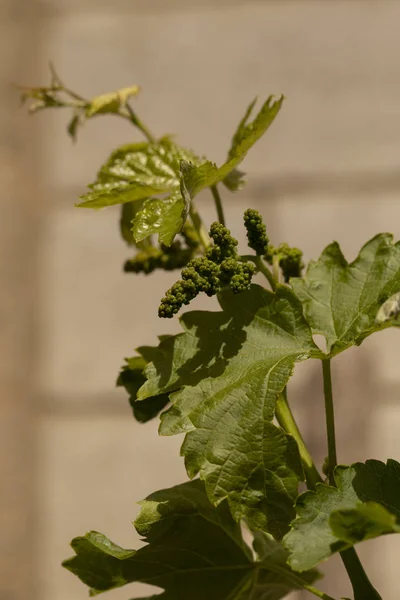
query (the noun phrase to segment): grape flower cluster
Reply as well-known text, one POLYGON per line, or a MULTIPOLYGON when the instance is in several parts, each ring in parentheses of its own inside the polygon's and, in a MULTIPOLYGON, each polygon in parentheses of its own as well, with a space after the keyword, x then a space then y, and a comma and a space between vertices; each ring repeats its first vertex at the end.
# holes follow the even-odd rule
POLYGON ((255 266, 251 263, 240 260, 236 249, 238 242, 231 234, 230 230, 220 223, 214 222, 210 228, 210 234, 213 244, 205 251, 204 256, 192 259, 182 271, 181 280, 177 281, 166 293, 161 302, 158 313, 161 318, 171 318, 179 311, 182 306, 190 303, 201 291, 210 296, 216 295, 224 286, 229 286, 234 293, 239 293, 249 289, 252 277, 255 272, 255 266))
POLYGON ((281 269, 285 283, 288 283, 291 277, 300 277, 304 264, 302 260, 303 254, 301 250, 295 247, 291 247, 286 243, 282 243, 277 247, 269 246, 266 256, 266 260, 273 265, 275 260, 281 269))
POLYGON ((254 250, 256 254, 265 258, 269 264, 273 265, 275 263, 280 267, 286 284, 291 277, 299 277, 304 266, 302 259, 303 254, 301 250, 295 247, 290 247, 287 243, 283 243, 276 247, 270 244, 266 231, 265 225, 259 212, 253 209, 247 209, 244 214, 244 221, 247 232, 248 246, 254 250))

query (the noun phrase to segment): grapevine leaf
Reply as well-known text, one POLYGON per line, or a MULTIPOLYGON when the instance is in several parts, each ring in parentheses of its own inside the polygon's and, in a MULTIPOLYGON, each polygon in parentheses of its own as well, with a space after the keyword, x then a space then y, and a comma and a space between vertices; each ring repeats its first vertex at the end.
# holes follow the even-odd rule
POLYGON ((101 168, 94 183, 88 187, 92 190, 82 197, 83 201, 78 206, 96 209, 117 204, 145 199, 153 195, 163 194, 180 191, 180 161, 183 160, 198 163, 199 159, 191 152, 177 145, 170 138, 164 138, 154 143, 145 142, 125 145, 114 151, 106 162, 101 168))
POLYGON ((374 460, 369 460, 365 463, 356 463, 349 467, 341 466, 336 467, 334 475, 337 488, 322 484, 317 484, 316 491, 309 491, 299 496, 296 502, 297 518, 292 522, 290 531, 283 540, 284 545, 289 552, 289 564, 296 571, 308 570, 334 553, 348 548, 358 542, 392 532, 400 532, 400 463, 388 459, 387 464, 374 460))
POLYGON ((103 94, 95 97, 91 100, 89 105, 86 110, 86 117, 90 118, 98 114, 106 114, 104 113, 114 114, 118 113, 121 108, 126 106, 127 101, 130 97, 135 96, 139 93, 139 86, 131 86, 129 87, 123 88, 114 92, 103 94))
POLYGON ((303 588, 319 577, 315 570, 298 576, 283 561, 284 553, 278 543, 271 540, 265 543, 262 557, 255 561, 241 534, 240 526, 234 522, 225 503, 215 509, 208 501, 202 484, 199 480, 154 493, 141 503, 142 509, 135 523, 135 528, 148 544, 136 551, 123 549, 98 532, 91 532, 72 541, 75 556, 65 561, 63 565, 91 588, 90 593, 94 595, 133 582, 149 583, 163 589, 163 594, 150 597, 162 600, 185 600, 189 597, 193 600, 250 600, 256 596, 265 600, 278 600, 293 590, 303 588))
POLYGON ((377 331, 390 326, 399 326, 398 310, 393 312, 393 319, 389 315, 387 319, 377 318, 381 307, 387 300, 400 291, 400 243, 394 244, 392 234, 379 234, 364 245, 356 259, 350 265, 346 260, 338 244, 334 242, 327 247, 316 262, 310 262, 305 278, 291 278, 291 285, 304 306, 304 313, 314 332, 324 335, 327 341, 328 351, 332 356, 353 345, 358 345, 368 336, 377 331))
POLYGON ((186 196, 179 191, 172 194, 166 198, 150 198, 144 202, 142 209, 138 212, 132 222, 132 230, 134 239, 138 242, 153 234, 158 234, 159 241, 167 246, 171 245, 174 239, 175 235, 181 231, 186 221, 189 211, 190 206, 186 196))
POLYGON ((336 511, 332 513, 329 521, 333 534, 339 539, 344 541, 349 544, 353 545, 364 540, 371 539, 389 533, 400 533, 400 526, 397 522, 396 516, 389 512, 383 505, 372 502, 361 504, 353 509, 344 509, 336 511))
POLYGON ((184 177, 186 186, 192 198, 205 188, 213 186, 224 180, 229 189, 237 189, 242 186, 241 173, 235 170, 237 166, 241 163, 252 146, 258 141, 271 125, 278 113, 283 103, 283 96, 276 100, 271 95, 263 105, 254 120, 247 124, 247 122, 254 106, 255 100, 249 106, 244 117, 240 123, 237 130, 234 135, 228 156, 228 160, 220 167, 209 161, 197 166, 194 164, 189 165, 184 177))
POLYGON ((138 201, 121 204, 120 230, 121 236, 128 245, 134 245, 140 248, 141 244, 136 242, 133 236, 132 227, 132 222, 136 215, 143 205, 143 201, 138 201))
POLYGON ((219 296, 223 312, 187 312, 181 319, 185 333, 170 338, 160 344, 159 354, 146 369, 148 380, 138 393, 138 398, 147 398, 158 394, 175 392, 170 397, 173 407, 163 414, 160 431, 161 435, 187 434, 182 449, 189 477, 194 477, 198 472, 205 483, 210 500, 215 504, 227 498, 235 520, 246 518, 253 529, 266 529, 279 539, 287 530, 289 522, 294 515, 293 505, 302 473, 297 446, 293 439, 273 424, 276 397, 283 389, 292 373, 295 362, 321 355, 312 340, 311 332, 301 312, 301 305, 287 286, 279 286, 275 295, 255 284, 249 291, 235 296, 228 289, 219 296))
POLYGON ((121 181, 117 183, 107 185, 107 189, 99 190, 93 190, 80 197, 85 201, 76 205, 79 207, 98 209, 106 207, 145 199, 154 194, 169 191, 156 185, 147 185, 139 181, 130 184, 126 184, 121 181))
POLYGON ((168 394, 159 394, 142 401, 138 401, 137 394, 141 386, 145 383, 146 379, 144 371, 149 362, 157 357, 158 348, 152 347, 141 347, 137 349, 138 355, 124 360, 126 363, 122 368, 117 379, 116 385, 125 388, 129 396, 129 401, 132 408, 135 419, 140 423, 144 423, 156 417, 163 408, 168 404, 169 400, 168 394))
MULTIPOLYGON (((232 138, 231 146, 228 155, 228 160, 229 160, 235 157, 237 153, 237 149, 240 145, 243 140, 250 134, 251 134, 252 130, 259 126, 257 120, 252 123, 248 125, 247 124, 255 105, 257 101, 257 98, 254 98, 247 108, 245 113, 238 126, 232 138)), ((270 114, 269 105, 271 101, 269 97, 267 101, 263 107, 267 114, 270 114)), ((257 119, 264 119, 264 116, 258 115, 257 119)))

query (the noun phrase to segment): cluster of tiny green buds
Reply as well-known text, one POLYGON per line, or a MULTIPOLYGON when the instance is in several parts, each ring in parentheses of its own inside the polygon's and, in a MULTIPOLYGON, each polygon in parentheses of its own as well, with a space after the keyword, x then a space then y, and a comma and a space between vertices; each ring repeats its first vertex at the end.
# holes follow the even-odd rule
POLYGON ((233 293, 241 293, 249 288, 255 269, 254 264, 240 261, 236 251, 237 241, 226 227, 216 221, 211 225, 210 234, 214 244, 207 249, 203 257, 196 258, 190 261, 187 266, 182 272, 182 279, 175 283, 166 293, 162 299, 159 309, 159 316, 163 318, 171 318, 179 311, 182 306, 190 303, 201 291, 210 296, 216 295, 222 287, 229 285, 233 293))
POLYGON ((254 250, 257 255, 263 256, 267 254, 269 241, 266 230, 266 227, 259 212, 253 209, 247 209, 244 214, 244 224, 246 229, 248 241, 248 246, 254 250))
POLYGON ((228 284, 231 289, 234 293, 240 293, 247 290, 249 288, 251 281, 256 269, 252 263, 248 262, 242 262, 234 258, 229 258, 222 261, 220 265, 220 279, 222 284, 228 284))
POLYGON ((271 265, 276 260, 281 269, 286 283, 288 282, 291 277, 300 277, 304 264, 302 260, 303 254, 301 250, 295 247, 290 247, 287 243, 283 243, 276 247, 270 246, 267 253, 266 258, 271 265))

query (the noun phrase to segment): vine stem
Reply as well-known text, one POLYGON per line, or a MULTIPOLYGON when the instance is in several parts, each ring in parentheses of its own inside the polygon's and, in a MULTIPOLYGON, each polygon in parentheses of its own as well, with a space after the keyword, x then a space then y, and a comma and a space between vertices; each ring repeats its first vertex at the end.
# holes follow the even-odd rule
MULTIPOLYGON (((155 136, 151 133, 148 127, 141 121, 128 102, 126 104, 126 108, 129 116, 128 117, 131 122, 139 129, 150 143, 154 143, 156 140, 155 136)), ((122 112, 118 113, 122 116, 126 116, 122 112)))
POLYGON ((221 197, 219 193, 219 191, 216 185, 215 185, 210 188, 214 199, 218 218, 218 220, 221 224, 225 226, 225 219, 223 207, 221 197))
POLYGON ((263 261, 261 256, 257 256, 255 257, 251 257, 253 261, 256 265, 259 270, 266 278, 270 284, 272 290, 275 291, 276 287, 276 280, 273 274, 263 261))
POLYGON ((323 378, 325 405, 328 451, 328 467, 327 472, 330 486, 335 486, 334 474, 334 470, 337 464, 336 440, 335 431, 334 406, 333 401, 331 370, 331 359, 327 358, 322 360, 323 378))
POLYGON ((322 483, 322 479, 319 473, 307 448, 287 400, 287 393, 286 388, 279 396, 276 405, 276 417, 280 425, 286 432, 290 433, 297 443, 302 461, 308 489, 314 490, 317 483, 322 483))
MULTIPOLYGON (((327 358, 322 360, 323 378, 328 446, 328 476, 330 485, 336 487, 334 476, 334 470, 337 464, 334 410, 332 385, 331 370, 331 359, 327 358)), ((354 594, 354 600, 382 600, 381 596, 373 586, 368 577, 364 569, 355 549, 352 547, 340 553, 343 562, 351 582, 354 594)))
POLYGON ((205 250, 209 247, 211 242, 208 234, 204 226, 201 218, 195 207, 193 201, 190 208, 190 214, 193 225, 196 231, 205 250))

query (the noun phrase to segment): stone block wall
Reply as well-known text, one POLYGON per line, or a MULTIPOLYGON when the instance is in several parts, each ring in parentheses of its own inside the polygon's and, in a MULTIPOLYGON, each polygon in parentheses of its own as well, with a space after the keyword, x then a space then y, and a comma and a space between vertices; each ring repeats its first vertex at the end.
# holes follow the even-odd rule
MULTIPOLYGON (((13 56, 0 67, 2 101, 0 143, 3 218, 0 222, 1 321, 4 329, 1 342, 0 393, 1 475, 6 484, 0 502, 2 524, 0 600, 84 600, 87 590, 58 564, 69 554, 68 540, 92 528, 103 531, 123 546, 138 544, 130 523, 138 510, 134 503, 156 489, 180 482, 185 476, 177 438, 158 438, 155 423, 143 427, 133 422, 124 394, 113 386, 122 359, 140 344, 154 342, 160 327, 156 313, 159 298, 175 274, 152 278, 125 276, 120 269, 127 252, 117 233, 117 210, 89 213, 72 206, 112 147, 132 140, 136 133, 112 118, 94 120, 84 128, 75 147, 64 134, 67 116, 56 111, 29 119, 17 109, 8 82, 47 83, 47 61, 52 60, 63 79, 89 97, 137 82, 143 89, 136 108, 156 134, 176 133, 179 140, 218 162, 224 158, 230 135, 252 97, 284 92, 287 98, 282 113, 264 140, 248 155, 245 165, 251 183, 239 194, 226 197, 228 222, 235 234, 241 235, 241 214, 248 205, 262 210, 273 242, 288 241, 303 248, 307 258, 316 257, 329 241, 338 239, 350 260, 366 240, 379 231, 390 231, 400 238, 400 80, 398 74, 400 4, 395 1, 273 0, 212 2, 208 0, 100 0, 4 0, 0 8, 3 56, 13 56)), ((398 436, 400 381, 397 365, 398 332, 388 330, 334 361, 333 375, 337 407, 339 459, 343 463, 367 458, 399 458, 398 436)), ((322 462, 325 452, 323 435, 313 429, 318 419, 323 433, 322 385, 318 364, 299 367, 289 389, 308 442, 322 462)), ((400 541, 394 537, 365 544, 360 552, 385 600, 397 600, 396 570, 400 541)), ((327 571, 331 596, 351 594, 342 584, 341 562, 335 559, 327 571)), ((148 593, 144 586, 108 594, 116 600, 148 593)), ((205 194, 200 198, 209 222, 215 218, 211 201, 205 194)), ((163 333, 176 331, 177 323, 162 323, 163 333)))

